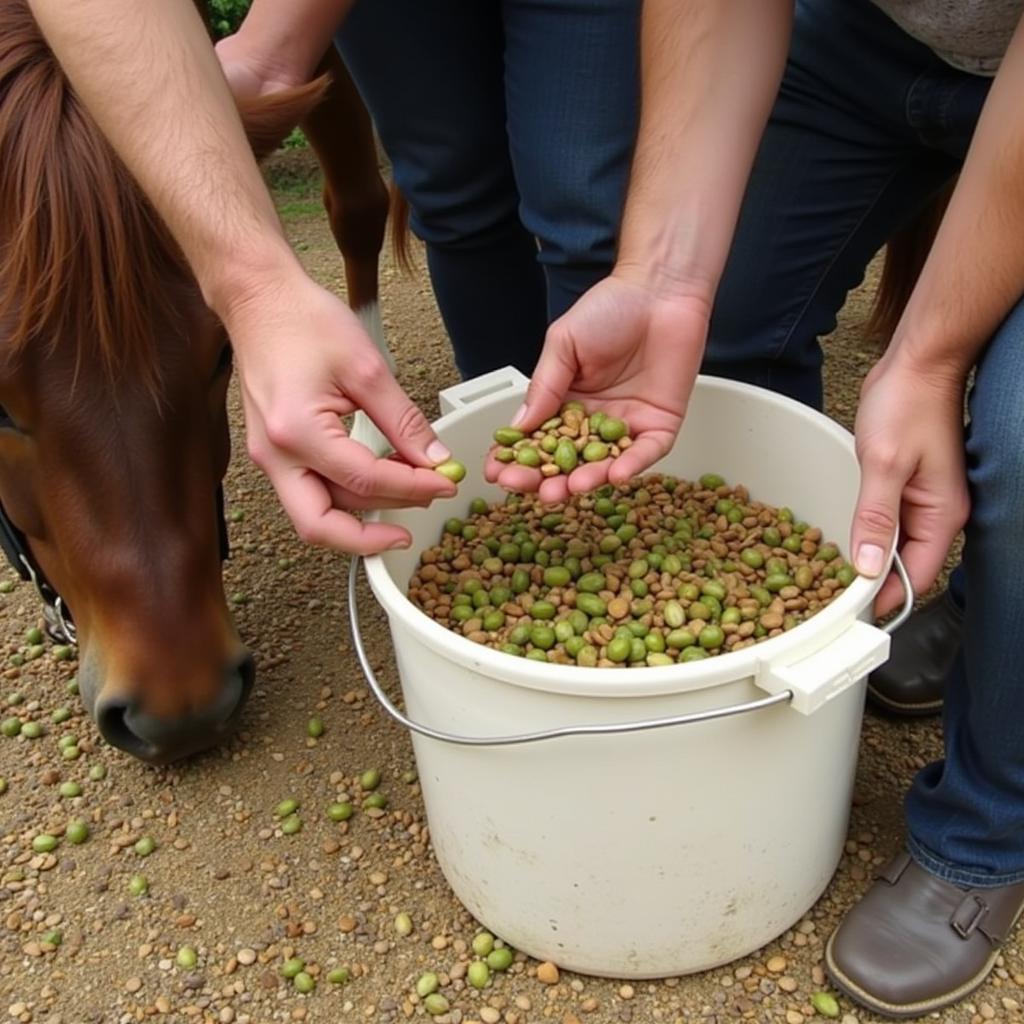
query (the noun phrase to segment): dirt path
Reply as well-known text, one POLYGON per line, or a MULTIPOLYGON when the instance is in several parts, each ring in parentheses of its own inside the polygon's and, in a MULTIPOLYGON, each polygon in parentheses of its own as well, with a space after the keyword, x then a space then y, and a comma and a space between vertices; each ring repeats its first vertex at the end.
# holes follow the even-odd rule
MULTIPOLYGON (((241 633, 257 654, 260 677, 241 732, 228 747, 172 769, 153 771, 104 746, 67 688, 75 663, 55 661, 51 650, 19 667, 9 661, 0 683, 0 707, 20 694, 23 702, 2 712, 45 723, 41 739, 0 738, 0 774, 8 785, 0 800, 0 1021, 103 1024, 149 1020, 263 1024, 278 1021, 396 1021, 425 1015, 413 987, 423 971, 435 971, 451 1009, 439 1022, 598 1024, 748 1019, 798 1024, 814 1015, 809 997, 823 986, 820 964, 824 939, 864 887, 872 869, 899 847, 901 796, 916 769, 941 751, 936 722, 904 724, 867 717, 847 852, 823 900, 790 933, 736 964, 695 977, 631 985, 564 974, 552 985, 537 978, 537 964, 522 957, 482 993, 467 985, 465 975, 477 926, 451 896, 432 858, 409 741, 369 700, 349 646, 344 615, 345 559, 301 546, 262 476, 239 456, 227 481, 233 552, 226 574, 241 633), (34 854, 31 841, 39 832, 61 832, 71 817, 87 821, 91 835, 81 846, 64 841, 52 853, 34 854), (379 768, 387 809, 361 811, 359 775, 379 768), (316 990, 305 996, 279 972, 285 959, 302 957, 316 990), (273 809, 285 798, 299 801, 300 832, 283 835, 273 809), (329 821, 324 807, 351 797, 358 809, 347 823, 329 821), (79 758, 66 761, 57 746, 62 734, 78 736, 79 758), (133 844, 146 835, 156 841, 155 853, 140 857, 133 844), (348 985, 331 984, 327 973, 343 965, 350 973, 348 985), (306 728, 313 715, 324 720, 323 736, 313 741, 306 728), (60 782, 80 782, 81 796, 61 797, 60 782), (149 893, 133 895, 129 879, 144 875, 149 893), (395 929, 399 914, 409 914, 411 935, 395 929)), ((384 272, 385 325, 398 351, 399 378, 429 415, 437 415, 436 392, 457 380, 425 276, 401 278, 387 265, 384 272)), ((340 264, 320 211, 303 181, 303 157, 292 154, 278 161, 279 199, 292 238, 303 260, 324 283, 340 290, 340 264)), ((849 425, 860 378, 873 358, 849 328, 863 316, 863 296, 856 295, 828 347, 827 387, 830 412, 849 425)), ((941 1017, 945 1021, 1020 1020, 1024 967, 1019 931, 990 982, 966 1005, 941 1017)), ((42 623, 33 592, 20 584, 0 598, 0 624, 8 658, 25 653, 27 630, 42 623)), ((385 621, 366 601, 372 659, 390 685, 395 683, 385 621)), ((873 1019, 840 1000, 844 1024, 873 1019)), ((236 395, 233 420, 238 451, 242 451, 236 395)), ((786 799, 765 779, 766 799, 786 799)))

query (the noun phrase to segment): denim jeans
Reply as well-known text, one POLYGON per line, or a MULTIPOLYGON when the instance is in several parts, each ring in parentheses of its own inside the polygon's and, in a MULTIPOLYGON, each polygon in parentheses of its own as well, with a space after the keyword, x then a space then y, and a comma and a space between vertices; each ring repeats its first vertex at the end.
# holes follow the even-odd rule
POLYGON ((511 363, 530 375, 539 355, 547 325, 611 269, 635 132, 638 97, 638 0, 358 0, 337 37, 338 46, 374 119, 398 185, 411 206, 411 230, 425 242, 432 285, 462 375, 471 376, 511 363))
MULTIPOLYGON (((962 165, 990 80, 956 71, 902 31, 868 0, 800 0, 784 81, 754 167, 712 319, 704 370, 771 388, 818 407, 822 401, 820 337, 832 331, 848 291, 862 281, 867 264, 891 234, 913 217, 962 165)), ((972 507, 958 588, 964 592, 966 641, 948 684, 945 706, 945 758, 919 772, 905 803, 911 854, 930 872, 961 885, 994 886, 1024 880, 1024 665, 1020 645, 1024 632, 1024 546, 1019 541, 1024 512, 1024 303, 1005 320, 980 357, 970 399, 967 460, 972 507)))

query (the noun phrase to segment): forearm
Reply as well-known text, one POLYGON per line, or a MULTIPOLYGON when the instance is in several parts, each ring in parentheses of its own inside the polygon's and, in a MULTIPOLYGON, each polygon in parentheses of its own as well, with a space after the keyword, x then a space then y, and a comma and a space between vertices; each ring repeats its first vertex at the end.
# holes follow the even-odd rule
POLYGON ((354 0, 254 0, 237 34, 239 44, 268 71, 268 77, 297 84, 307 81, 311 78, 324 54, 332 43, 332 37, 351 7, 354 0))
POLYGON ((298 267, 253 157, 213 48, 191 0, 162 0, 151 3, 127 3, 122 0, 29 0, 33 13, 72 84, 111 143, 171 229, 193 269, 209 304, 223 316, 251 282, 298 267))
POLYGON ((642 34, 643 94, 641 120, 620 244, 619 268, 628 272, 637 270, 669 291, 678 290, 710 302, 722 272, 752 163, 779 86, 788 49, 793 13, 793 0, 645 0, 642 34))
POLYGON ((890 345, 890 357, 924 372, 948 376, 953 381, 963 382, 987 341, 1024 293, 1024 110, 1024 21, 1018 27, 984 107, 960 177, 930 253, 890 345))

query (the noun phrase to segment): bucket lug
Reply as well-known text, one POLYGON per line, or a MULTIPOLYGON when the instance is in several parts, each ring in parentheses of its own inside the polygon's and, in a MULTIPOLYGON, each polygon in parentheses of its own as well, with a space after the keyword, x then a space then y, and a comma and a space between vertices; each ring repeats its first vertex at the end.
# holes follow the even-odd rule
POLYGON ((791 707, 808 716, 885 662, 888 657, 890 642, 889 633, 856 619, 851 626, 819 650, 792 664, 762 663, 755 681, 760 688, 772 694, 788 690, 792 694, 791 707))

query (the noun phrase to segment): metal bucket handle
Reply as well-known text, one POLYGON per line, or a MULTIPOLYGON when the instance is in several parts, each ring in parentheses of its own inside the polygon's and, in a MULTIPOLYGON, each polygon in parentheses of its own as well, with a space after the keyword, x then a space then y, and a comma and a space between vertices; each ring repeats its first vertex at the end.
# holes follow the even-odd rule
MULTIPOLYGON (((511 746, 570 736, 599 735, 638 732, 720 719, 758 710, 778 704, 793 702, 794 694, 789 688, 746 703, 674 716, 621 723, 571 726, 526 733, 493 737, 471 737, 446 732, 423 725, 409 718, 393 704, 383 690, 371 666, 362 638, 357 600, 357 582, 363 559, 355 555, 351 562, 348 585, 349 616, 354 648, 363 673, 376 698, 390 717, 410 731, 435 740, 463 746, 511 746)), ((914 596, 912 585, 903 563, 897 553, 894 557, 894 566, 904 588, 905 595, 903 607, 898 615, 880 629, 890 634, 908 618, 913 608, 914 596)))

